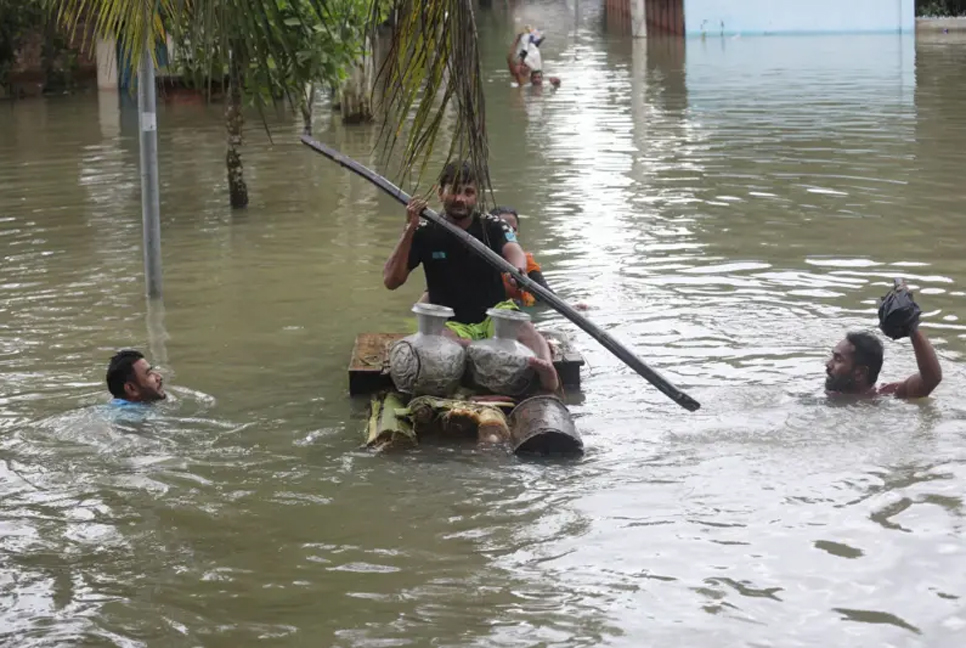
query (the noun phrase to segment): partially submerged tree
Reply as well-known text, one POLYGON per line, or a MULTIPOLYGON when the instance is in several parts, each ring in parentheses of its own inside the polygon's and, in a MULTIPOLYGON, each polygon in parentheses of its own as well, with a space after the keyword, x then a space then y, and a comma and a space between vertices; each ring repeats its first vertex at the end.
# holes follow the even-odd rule
POLYGON ((226 159, 230 200, 233 207, 244 207, 248 202, 247 186, 244 180, 240 147, 243 139, 244 105, 265 106, 281 100, 289 102, 302 115, 304 131, 311 132, 312 108, 316 88, 323 86, 340 87, 347 75, 347 68, 363 55, 362 49, 369 12, 368 0, 327 0, 324 21, 309 0, 276 0, 277 16, 262 26, 268 33, 270 47, 253 48, 245 36, 253 29, 218 13, 211 21, 198 20, 192 12, 181 14, 178 26, 173 30, 178 50, 178 69, 197 86, 212 88, 213 80, 226 81, 225 110, 228 141, 226 159))
POLYGON ((73 29, 86 17, 92 17, 96 36, 116 38, 136 70, 149 42, 163 39, 169 30, 176 40, 189 46, 194 66, 209 76, 227 75, 229 87, 226 110, 229 138, 227 161, 233 206, 247 203, 239 151, 242 125, 241 102, 246 95, 255 101, 287 99, 310 119, 311 93, 306 90, 344 74, 347 67, 358 61, 362 52, 361 40, 349 48, 344 43, 356 35, 374 34, 391 7, 395 19, 388 56, 378 72, 382 90, 379 107, 383 123, 383 140, 387 155, 400 148, 405 169, 423 171, 446 123, 445 115, 456 113, 445 139, 449 139, 448 156, 471 160, 478 168, 488 187, 487 154, 482 84, 473 4, 475 0, 51 0, 61 21, 73 29))

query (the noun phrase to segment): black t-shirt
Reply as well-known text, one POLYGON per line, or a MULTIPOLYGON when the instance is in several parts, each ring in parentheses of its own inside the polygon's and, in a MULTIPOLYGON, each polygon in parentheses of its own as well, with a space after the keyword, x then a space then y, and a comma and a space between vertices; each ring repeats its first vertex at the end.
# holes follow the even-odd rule
MULTIPOLYGON (((424 268, 430 303, 451 307, 456 312, 452 319, 458 322, 470 324, 481 322, 486 318, 486 310, 507 298, 500 271, 471 251, 458 239, 438 225, 423 221, 415 232, 408 261, 410 271, 422 263, 424 268)), ((513 231, 505 222, 494 216, 476 214, 467 231, 501 256, 505 243, 517 241, 513 231)))

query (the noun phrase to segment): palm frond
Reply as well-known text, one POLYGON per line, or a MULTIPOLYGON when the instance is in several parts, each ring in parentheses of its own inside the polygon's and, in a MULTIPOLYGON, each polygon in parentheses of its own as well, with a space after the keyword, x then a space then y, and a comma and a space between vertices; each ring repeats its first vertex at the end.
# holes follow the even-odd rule
POLYGON ((167 33, 161 18, 162 13, 170 11, 171 0, 47 0, 46 4, 57 22, 64 27, 71 38, 78 36, 77 29, 84 26, 85 31, 80 34, 82 46, 92 50, 95 44, 94 38, 116 38, 121 49, 135 67, 139 64, 149 38, 154 42, 163 42, 167 33))
MULTIPOLYGON (((402 164, 411 171, 417 169, 417 182, 422 177, 441 134, 448 110, 455 114, 447 159, 468 160, 476 169, 487 193, 490 187, 483 89, 477 33, 473 8, 474 0, 394 0, 395 23, 390 48, 377 76, 384 119, 380 138, 387 156, 401 147, 402 164)), ((378 8, 379 0, 373 0, 374 10, 378 8)), ((378 23, 373 19, 370 26, 377 27, 378 23)))
MULTIPOLYGON (((319 76, 339 77, 345 61, 358 56, 353 30, 358 30, 359 13, 369 7, 369 31, 372 35, 385 19, 390 5, 396 18, 389 53, 377 75, 383 120, 381 137, 387 156, 400 149, 403 167, 421 178, 436 146, 448 140, 448 159, 469 160, 476 168, 486 191, 490 187, 482 78, 473 5, 476 0, 48 0, 61 24, 74 33, 80 25, 93 26, 93 36, 115 38, 133 67, 139 65, 149 39, 160 43, 169 32, 177 43, 190 43, 194 66, 210 81, 223 78, 228 69, 228 54, 252 72, 245 78, 254 79, 269 87, 271 101, 283 94, 294 103, 307 84, 327 81, 319 76), (312 59, 312 65, 306 65, 306 47, 322 40, 330 47, 324 61, 312 59)), ((249 91, 250 98, 260 106, 264 97, 249 91)))

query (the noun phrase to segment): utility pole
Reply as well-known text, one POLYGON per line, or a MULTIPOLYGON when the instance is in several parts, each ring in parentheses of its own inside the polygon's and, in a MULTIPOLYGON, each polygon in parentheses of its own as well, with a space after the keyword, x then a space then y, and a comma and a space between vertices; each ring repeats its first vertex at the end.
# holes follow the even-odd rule
POLYGON ((157 140, 156 88, 153 48, 155 42, 153 31, 150 26, 153 22, 149 19, 146 24, 150 25, 137 79, 140 144, 140 159, 144 265, 148 296, 152 298, 162 297, 162 275, 160 233, 160 209, 157 140))

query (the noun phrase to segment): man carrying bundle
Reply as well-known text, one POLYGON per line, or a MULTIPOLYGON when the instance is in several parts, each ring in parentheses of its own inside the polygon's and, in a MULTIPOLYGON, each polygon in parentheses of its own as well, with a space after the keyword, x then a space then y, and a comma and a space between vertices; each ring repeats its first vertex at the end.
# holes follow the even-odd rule
MULTIPOLYGON (((510 72, 518 86, 525 86, 528 80, 534 86, 540 86, 543 82, 542 57, 539 48, 544 39, 543 33, 527 25, 523 31, 516 36, 507 55, 507 61, 510 72)), ((561 81, 556 77, 550 77, 549 81, 554 88, 559 87, 561 81)))
MULTIPOLYGON (((384 285, 392 291, 403 285, 413 269, 422 264, 431 303, 454 309, 454 317, 447 324, 447 335, 465 345, 472 341, 493 336, 493 323, 485 313, 490 307, 516 309, 517 305, 507 298, 501 273, 442 228, 430 222, 420 222, 420 215, 427 206, 426 200, 414 197, 407 206, 407 220, 402 236, 384 266, 384 285)), ((475 171, 469 164, 451 162, 444 167, 438 182, 438 196, 443 205, 443 218, 466 231, 505 259, 525 275, 528 261, 511 228, 498 217, 477 213, 478 179, 475 171)), ((553 392, 559 388, 559 379, 551 360, 550 346, 528 321, 518 340, 531 349, 537 357, 531 359, 531 365, 539 377, 543 389, 553 392)))
POLYGON ((832 356, 827 362, 825 388, 830 395, 868 396, 887 395, 905 399, 927 397, 942 381, 942 370, 935 351, 927 338, 919 329, 920 308, 913 300, 904 283, 897 280, 895 288, 882 299, 879 310, 880 328, 887 336, 895 340, 904 337, 910 337, 919 371, 902 381, 879 386, 875 385, 883 363, 883 345, 874 334, 866 332, 850 332, 832 351, 832 356))

